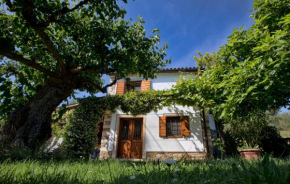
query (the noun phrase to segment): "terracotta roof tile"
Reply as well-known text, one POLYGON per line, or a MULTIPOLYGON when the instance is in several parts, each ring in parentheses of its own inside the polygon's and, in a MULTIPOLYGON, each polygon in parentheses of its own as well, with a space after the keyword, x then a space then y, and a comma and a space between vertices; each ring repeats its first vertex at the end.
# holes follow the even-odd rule
POLYGON ((177 68, 166 68, 160 69, 162 70, 158 73, 164 73, 179 72, 197 72, 198 70, 198 68, 196 67, 179 67, 177 68))

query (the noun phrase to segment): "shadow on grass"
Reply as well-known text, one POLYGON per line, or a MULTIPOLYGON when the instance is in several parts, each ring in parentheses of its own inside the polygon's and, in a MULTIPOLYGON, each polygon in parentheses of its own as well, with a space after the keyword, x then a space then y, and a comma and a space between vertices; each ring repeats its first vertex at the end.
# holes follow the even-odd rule
POLYGON ((243 183, 247 184, 252 183, 256 184, 260 183, 283 184, 290 183, 290 164, 288 160, 275 160, 268 157, 270 156, 265 156, 264 158, 257 161, 248 162, 248 161, 237 159, 227 161, 225 160, 202 161, 198 162, 198 161, 193 162, 183 163, 173 167, 169 170, 168 168, 164 168, 159 171, 156 165, 154 170, 148 172, 136 171, 135 175, 129 176, 123 175, 116 177, 111 183, 150 183, 154 184, 173 183, 232 183, 234 184, 239 183, 243 183), (285 163, 285 161, 289 163, 285 163))

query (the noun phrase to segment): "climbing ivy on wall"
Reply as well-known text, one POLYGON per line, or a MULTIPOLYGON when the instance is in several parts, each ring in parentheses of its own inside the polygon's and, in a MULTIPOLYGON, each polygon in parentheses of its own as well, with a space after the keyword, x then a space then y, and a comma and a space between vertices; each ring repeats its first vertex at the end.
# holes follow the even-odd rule
POLYGON ((79 106, 77 108, 73 113, 66 128, 64 139, 64 146, 66 150, 68 157, 88 157, 93 151, 97 141, 98 122, 102 121, 103 115, 106 111, 114 112, 117 109, 121 110, 125 113, 129 113, 135 115, 146 114, 153 110, 156 111, 164 106, 168 105, 172 102, 169 99, 170 95, 168 91, 145 91, 141 92, 137 91, 135 92, 127 93, 123 95, 110 95, 103 97, 91 97, 80 99, 78 99, 79 106))

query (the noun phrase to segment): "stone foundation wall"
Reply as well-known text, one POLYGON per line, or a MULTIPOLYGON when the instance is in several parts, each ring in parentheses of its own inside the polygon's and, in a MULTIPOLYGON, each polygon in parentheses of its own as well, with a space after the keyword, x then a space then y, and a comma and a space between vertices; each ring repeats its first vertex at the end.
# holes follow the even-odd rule
POLYGON ((173 159, 178 161, 181 160, 201 160, 206 159, 206 153, 202 152, 146 152, 146 159, 149 160, 155 160, 159 158, 161 160, 163 160, 167 158, 173 158, 173 159))
POLYGON ((99 156, 99 160, 103 160, 107 159, 112 158, 112 152, 110 151, 101 151, 99 156))
POLYGON ((105 113, 104 116, 104 121, 102 134, 101 145, 99 159, 101 160, 111 158, 112 154, 112 152, 110 151, 108 151, 108 146, 110 133, 111 119, 111 114, 109 113, 105 113))

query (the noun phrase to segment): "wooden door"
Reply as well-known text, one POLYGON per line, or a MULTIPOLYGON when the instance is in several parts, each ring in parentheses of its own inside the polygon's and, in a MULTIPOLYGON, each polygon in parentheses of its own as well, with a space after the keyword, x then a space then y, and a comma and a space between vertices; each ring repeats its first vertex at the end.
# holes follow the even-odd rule
POLYGON ((119 138, 118 149, 118 158, 132 158, 141 159, 142 157, 142 150, 143 130, 143 126, 142 119, 136 119, 131 118, 129 119, 121 119, 120 122, 119 138))

